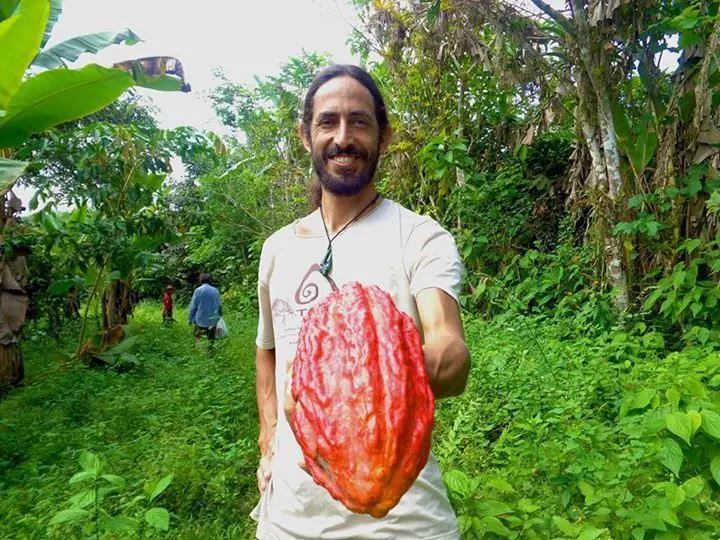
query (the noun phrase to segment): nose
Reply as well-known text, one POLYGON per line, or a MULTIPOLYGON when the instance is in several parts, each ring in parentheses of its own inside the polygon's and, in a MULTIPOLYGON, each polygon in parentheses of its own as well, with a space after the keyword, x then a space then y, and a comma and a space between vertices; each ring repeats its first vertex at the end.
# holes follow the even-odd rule
POLYGON ((337 146, 341 148, 346 148, 352 141, 352 135, 351 124, 345 119, 341 119, 337 126, 337 129, 334 137, 334 141, 337 146))

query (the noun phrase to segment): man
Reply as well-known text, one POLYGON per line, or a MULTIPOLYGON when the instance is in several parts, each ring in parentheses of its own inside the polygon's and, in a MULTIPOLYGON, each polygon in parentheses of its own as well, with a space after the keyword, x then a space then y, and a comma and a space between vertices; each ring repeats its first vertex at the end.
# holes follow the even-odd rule
POLYGON ((375 83, 367 73, 356 66, 332 66, 318 73, 306 95, 300 133, 304 146, 310 152, 319 183, 317 211, 277 231, 264 244, 260 262, 258 290, 260 308, 256 358, 261 460, 257 472, 261 500, 251 516, 258 521, 258 539, 401 539, 448 540, 460 537, 436 461, 433 455, 415 483, 384 519, 350 512, 314 481, 300 465, 304 457, 287 422, 293 411, 292 398, 286 399, 287 371, 293 360, 304 313, 332 291, 350 280, 379 286, 390 293, 398 307, 411 315, 424 337, 423 349, 433 391, 438 399, 461 394, 466 386, 470 363, 457 301, 463 269, 452 237, 431 218, 420 216, 387 199, 380 198, 375 190, 374 175, 380 154, 386 150, 391 133, 384 101, 375 83))
POLYGON ((189 324, 195 326, 194 331, 195 342, 199 343, 203 335, 207 336, 209 341, 214 341, 216 326, 222 314, 222 308, 219 290, 210 284, 211 280, 210 274, 202 273, 199 278, 200 286, 194 290, 191 301, 189 311, 189 324))

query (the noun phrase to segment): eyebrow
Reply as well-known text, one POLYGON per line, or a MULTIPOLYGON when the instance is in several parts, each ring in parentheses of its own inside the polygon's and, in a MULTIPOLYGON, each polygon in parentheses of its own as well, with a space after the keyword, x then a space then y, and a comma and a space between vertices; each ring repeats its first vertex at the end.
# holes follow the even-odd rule
MULTIPOLYGON (((339 116, 339 112, 329 111, 325 111, 318 113, 316 120, 317 121, 325 119, 333 119, 339 116)), ((371 119, 372 117, 370 114, 364 111, 351 111, 349 115, 351 117, 361 117, 371 119)))

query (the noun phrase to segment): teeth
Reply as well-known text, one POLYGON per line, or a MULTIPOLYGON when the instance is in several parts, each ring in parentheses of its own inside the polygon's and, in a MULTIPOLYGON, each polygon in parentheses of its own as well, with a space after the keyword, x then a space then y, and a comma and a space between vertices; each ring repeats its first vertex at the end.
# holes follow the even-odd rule
POLYGON ((351 163, 354 159, 353 157, 347 157, 344 156, 340 157, 335 157, 334 160, 339 163, 343 164, 347 164, 351 163))

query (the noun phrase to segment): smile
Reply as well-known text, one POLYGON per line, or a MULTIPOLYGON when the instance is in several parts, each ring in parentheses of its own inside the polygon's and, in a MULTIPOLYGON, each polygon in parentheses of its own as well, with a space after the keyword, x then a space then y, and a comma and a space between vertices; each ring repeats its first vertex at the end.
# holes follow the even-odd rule
POLYGON ((348 165, 354 162, 356 158, 353 156, 337 156, 332 158, 331 157, 331 161, 337 164, 342 165, 348 165))

